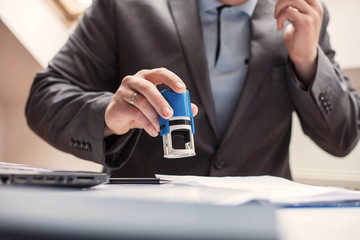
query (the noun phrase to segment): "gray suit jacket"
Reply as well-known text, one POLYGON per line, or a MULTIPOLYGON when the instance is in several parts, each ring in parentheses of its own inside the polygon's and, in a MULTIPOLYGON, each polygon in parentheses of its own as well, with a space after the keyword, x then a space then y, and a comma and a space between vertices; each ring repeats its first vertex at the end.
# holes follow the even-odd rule
POLYGON ((309 89, 305 90, 294 72, 292 64, 283 45, 282 32, 276 31, 276 23, 273 17, 274 1, 260 0, 251 19, 251 33, 249 70, 242 94, 234 101, 238 102, 224 139, 220 139, 216 127, 213 98, 211 92, 204 43, 196 0, 99 0, 86 12, 72 36, 43 72, 36 75, 26 109, 27 119, 31 128, 53 146, 82 158, 100 163, 111 169, 114 176, 151 176, 155 173, 209 175, 213 176, 236 175, 256 175, 267 174, 291 178, 288 160, 293 110, 298 113, 304 132, 326 151, 337 156, 343 156, 350 152, 359 139, 359 97, 334 60, 334 52, 331 47, 326 29, 329 18, 326 8, 323 22, 318 50, 318 67, 315 79, 309 89), (180 76, 186 84, 193 102, 199 106, 199 112, 195 120, 196 132, 195 136, 196 156, 182 159, 164 159, 161 137, 153 138, 137 128, 121 136, 113 136, 103 140, 104 112, 108 103, 126 75, 133 74, 142 69, 150 69, 164 66, 180 76))

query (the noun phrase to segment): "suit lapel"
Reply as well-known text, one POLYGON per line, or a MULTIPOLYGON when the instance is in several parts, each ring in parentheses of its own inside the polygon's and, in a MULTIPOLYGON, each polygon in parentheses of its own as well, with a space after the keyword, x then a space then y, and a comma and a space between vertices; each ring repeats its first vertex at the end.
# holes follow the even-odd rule
POLYGON ((272 52, 270 49, 276 39, 277 33, 276 22, 273 17, 274 4, 267 1, 259 0, 251 20, 251 30, 250 53, 250 58, 248 72, 246 80, 236 107, 234 110, 234 114, 231 121, 224 138, 222 142, 226 142, 226 139, 230 137, 236 127, 238 127, 241 119, 244 114, 246 114, 246 110, 255 96, 264 78, 266 73, 268 73, 272 62, 272 52))
POLYGON ((209 119, 212 128, 216 135, 219 136, 216 125, 215 118, 214 102, 211 90, 206 55, 202 33, 201 23, 198 11, 197 1, 173 0, 169 0, 169 5, 172 15, 184 53, 187 65, 189 69, 198 94, 203 104, 204 109, 209 119))

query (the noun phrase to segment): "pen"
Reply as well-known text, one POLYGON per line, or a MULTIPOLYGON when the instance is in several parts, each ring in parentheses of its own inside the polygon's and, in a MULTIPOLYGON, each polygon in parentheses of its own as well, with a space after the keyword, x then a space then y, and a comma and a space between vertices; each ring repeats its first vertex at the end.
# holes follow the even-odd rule
POLYGON ((172 181, 168 179, 152 178, 110 178, 108 184, 159 184, 168 183, 172 181))

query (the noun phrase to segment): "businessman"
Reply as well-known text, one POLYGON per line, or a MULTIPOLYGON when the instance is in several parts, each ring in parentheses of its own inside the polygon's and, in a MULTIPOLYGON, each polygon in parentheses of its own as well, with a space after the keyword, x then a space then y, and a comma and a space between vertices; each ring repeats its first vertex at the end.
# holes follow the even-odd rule
POLYGON ((131 177, 146 177, 158 173, 220 176, 239 175, 259 175, 266 174, 291 178, 288 159, 291 130, 292 113, 296 111, 300 119, 304 132, 325 151, 337 156, 344 156, 353 149, 359 139, 359 97, 336 63, 326 28, 329 20, 327 8, 317 0, 157 0, 141 1, 109 0, 96 2, 86 12, 71 37, 45 70, 36 75, 27 104, 26 111, 29 126, 53 146, 82 158, 103 164, 114 176, 131 177), (195 157, 176 159, 163 159, 162 139, 158 136, 159 130, 158 115, 169 119, 174 112, 158 90, 169 88, 180 93, 186 89, 190 92, 195 120, 195 157))

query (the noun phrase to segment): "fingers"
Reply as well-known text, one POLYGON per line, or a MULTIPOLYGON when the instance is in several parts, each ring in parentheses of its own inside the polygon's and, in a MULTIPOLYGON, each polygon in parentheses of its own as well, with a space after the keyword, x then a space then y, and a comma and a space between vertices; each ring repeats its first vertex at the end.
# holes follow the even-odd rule
POLYGON ((300 12, 296 9, 292 7, 289 7, 281 11, 277 17, 277 29, 281 31, 283 28, 284 30, 285 22, 287 20, 293 24, 294 26, 298 25, 299 20, 304 19, 302 18, 307 17, 302 13, 300 12))
MULTIPOLYGON (((153 117, 152 121, 149 121, 149 116, 145 116, 140 110, 136 109, 132 109, 133 113, 130 115, 134 116, 131 128, 141 128, 145 130, 150 136, 155 137, 157 136, 160 130, 159 128, 158 115, 154 116, 153 117), (154 122, 155 124, 156 127, 154 127, 154 122)), ((192 103, 191 105, 194 118, 197 115, 198 111, 198 107, 194 104, 192 103)))
POLYGON ((276 5, 275 9, 274 16, 277 20, 277 26, 278 30, 282 30, 284 28, 284 24, 286 20, 289 20, 292 24, 296 24, 296 22, 307 14, 313 11, 310 5, 304 0, 279 0, 276 5))
POLYGON ((177 75, 165 68, 156 68, 158 69, 147 70, 143 70, 139 72, 137 74, 151 82, 155 85, 162 84, 164 84, 168 86, 173 90, 176 92, 181 93, 185 91, 186 87, 184 83, 177 75))
POLYGON ((132 80, 134 81, 129 81, 129 88, 140 93, 147 99, 157 112, 160 115, 164 118, 167 119, 171 117, 173 113, 172 109, 168 103, 158 90, 155 85, 164 84, 168 86, 176 92, 181 93, 185 91, 186 87, 184 83, 177 75, 170 71, 164 68, 158 68, 156 69, 139 71, 132 80))
POLYGON ((171 117, 173 113, 172 109, 168 103, 158 90, 154 84, 146 79, 137 76, 133 76, 128 80, 124 80, 127 87, 129 89, 128 93, 123 95, 125 97, 124 100, 128 99, 128 103, 131 98, 129 98, 129 94, 131 95, 135 92, 139 94, 139 98, 136 98, 136 102, 135 106, 141 110, 148 110, 148 108, 142 108, 150 106, 160 115, 164 118, 167 119, 171 117), (142 104, 137 104, 140 100, 142 104), (148 104, 144 103, 145 100, 148 104), (145 98, 141 98, 142 95, 145 98))
POLYGON ((191 103, 192 112, 194 117, 198 114, 198 108, 195 104, 191 103))
MULTIPOLYGON (((165 119, 169 119, 173 114, 173 110, 169 104, 156 87, 159 84, 164 84, 168 86, 176 92, 181 93, 185 91, 186 87, 183 81, 174 73, 164 68, 157 68, 159 69, 146 70, 142 70, 131 76, 127 76, 123 79, 119 88, 107 108, 105 114, 106 131, 105 132, 107 136, 110 129, 111 133, 123 134, 132 128, 142 128, 152 136, 156 136, 160 130, 158 117, 159 115, 165 119)), ((196 115, 198 111, 196 106, 192 105, 193 114, 196 115)))
POLYGON ((130 116, 132 120, 130 123, 130 129, 135 128, 144 129, 150 136, 155 137, 157 136, 159 131, 160 131, 159 126, 158 117, 156 114, 156 118, 152 117, 146 116, 143 112, 138 109, 134 107, 130 110, 130 116))
POLYGON ((150 135, 154 137, 158 135, 159 130, 158 129, 158 117, 156 114, 156 120, 152 117, 147 116, 137 108, 125 102, 120 98, 118 93, 116 93, 113 98, 110 102, 105 112, 105 124, 104 135, 105 137, 109 136, 113 134, 121 135, 127 133, 130 129, 134 128, 138 128, 143 129, 150 135), (148 119, 152 119, 152 121, 148 119))
POLYGON ((275 18, 278 18, 277 17, 281 11, 289 7, 290 7, 294 8, 303 13, 309 13, 313 11, 313 10, 317 12, 322 12, 323 9, 321 4, 320 1, 316 0, 279 0, 276 4, 274 15, 275 18))
POLYGON ((282 30, 284 27, 284 21, 288 20, 296 26, 298 24, 304 23, 312 24, 314 21, 316 25, 321 20, 323 12, 322 6, 318 0, 279 0, 275 7, 274 17, 277 21, 278 30, 282 30))
MULTIPOLYGON (((156 111, 153 107, 145 97, 139 93, 138 93, 134 99, 134 101, 132 105, 140 111, 148 120, 153 126, 153 127, 156 131, 160 131, 159 126, 158 115, 156 111)), ((136 120, 136 118, 132 119, 135 120, 136 120)))
POLYGON ((318 12, 322 12, 323 10, 323 8, 320 1, 318 0, 306 0, 307 3, 311 6, 318 12))
POLYGON ((275 18, 277 18, 281 12, 285 10, 290 7, 298 10, 299 12, 304 13, 310 13, 308 12, 312 11, 311 6, 304 0, 279 0, 276 5, 274 15, 275 18))

